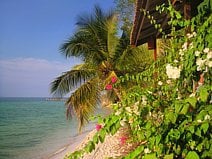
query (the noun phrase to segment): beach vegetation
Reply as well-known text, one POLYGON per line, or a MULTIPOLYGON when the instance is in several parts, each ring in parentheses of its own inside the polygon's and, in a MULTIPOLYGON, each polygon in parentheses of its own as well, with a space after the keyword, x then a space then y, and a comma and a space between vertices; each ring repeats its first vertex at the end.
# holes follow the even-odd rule
MULTIPOLYGON (((200 4, 197 9, 198 14, 191 19, 185 19, 181 13, 175 10, 171 4, 167 8, 163 5, 157 7, 158 13, 165 12, 170 14, 171 18, 169 22, 172 28, 170 46, 163 50, 163 58, 159 59, 140 72, 136 72, 136 74, 130 74, 126 73, 116 77, 117 82, 106 90, 109 91, 120 87, 127 82, 130 86, 120 100, 112 103, 113 111, 107 118, 98 117, 99 124, 103 125, 88 144, 82 149, 77 151, 66 157, 72 159, 81 157, 85 154, 94 151, 97 144, 104 141, 107 134, 113 135, 119 130, 124 127, 130 132, 127 136, 120 136, 122 144, 132 143, 136 143, 134 149, 126 155, 119 157, 126 159, 175 159, 179 158, 192 159, 209 159, 212 155, 212 136, 211 132, 212 128, 211 122, 212 114, 212 86, 211 82, 212 72, 211 66, 212 58, 212 43, 211 39, 212 27, 212 13, 211 15, 212 8, 210 0, 204 0, 200 4), (183 32, 186 36, 180 36, 183 32), (179 24, 181 29, 179 31, 179 24)), ((162 37, 166 40, 167 36, 162 37)))

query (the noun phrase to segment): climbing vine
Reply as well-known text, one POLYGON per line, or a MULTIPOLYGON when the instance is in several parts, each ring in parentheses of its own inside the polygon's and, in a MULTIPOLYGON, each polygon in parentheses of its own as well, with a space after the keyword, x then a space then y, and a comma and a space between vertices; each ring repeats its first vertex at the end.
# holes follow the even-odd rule
MULTIPOLYGON (((130 135, 122 138, 120 143, 125 144, 129 142, 137 143, 133 151, 122 158, 127 159, 137 158, 146 159, 162 158, 166 159, 183 158, 189 159, 210 158, 212 155, 212 136, 211 132, 212 128, 211 124, 212 110, 212 98, 211 94, 212 90, 211 84, 212 70, 212 26, 212 16, 211 14, 212 8, 210 0, 204 0, 198 7, 198 14, 190 20, 187 20, 170 5, 166 7, 163 5, 157 7, 158 13, 169 12, 171 19, 169 23, 174 30, 171 34, 171 47, 165 50, 167 56, 160 59, 151 65, 144 71, 133 76, 127 74, 114 80, 113 85, 112 89, 120 86, 124 82, 130 82, 134 84, 127 92, 119 102, 112 104, 113 111, 108 117, 104 118, 98 117, 97 133, 94 135, 93 140, 88 143, 82 150, 76 151, 69 156, 70 159, 77 159, 81 157, 86 153, 92 152, 97 144, 104 141, 106 135, 110 134, 114 135, 121 127, 127 127, 130 131, 130 135), (185 31, 189 25, 190 31, 184 36, 178 36, 185 31), (176 28, 180 26, 182 29, 178 30, 176 28)), ((147 11, 142 11, 149 17, 156 28, 163 32, 160 24, 156 24, 154 18, 149 15, 147 11)))

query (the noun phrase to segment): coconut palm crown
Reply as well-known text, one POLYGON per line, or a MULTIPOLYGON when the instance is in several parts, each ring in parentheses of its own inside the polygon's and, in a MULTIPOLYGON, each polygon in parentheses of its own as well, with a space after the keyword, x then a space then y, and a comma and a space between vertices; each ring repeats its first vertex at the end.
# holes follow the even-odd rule
MULTIPOLYGON (((75 66, 69 71, 65 72, 60 76, 55 79, 51 84, 51 92, 57 95, 63 96, 71 92, 73 92, 70 96, 66 102, 67 108, 67 117, 71 117, 73 111, 79 120, 79 128, 81 129, 84 124, 88 122, 90 116, 95 110, 100 101, 101 95, 106 86, 110 81, 112 77, 117 77, 131 71, 131 72, 136 71, 128 68, 135 68, 135 66, 140 64, 139 55, 135 48, 128 47, 129 41, 129 37, 128 39, 123 32, 121 39, 117 35, 117 18, 116 14, 112 11, 105 13, 96 5, 94 14, 87 16, 83 16, 79 17, 76 24, 77 28, 76 32, 61 46, 61 53, 67 57, 73 56, 78 57, 82 59, 83 63, 75 66)), ((110 94, 116 95, 113 89, 110 90, 110 94)), ((121 98, 117 96, 110 99, 121 98)))

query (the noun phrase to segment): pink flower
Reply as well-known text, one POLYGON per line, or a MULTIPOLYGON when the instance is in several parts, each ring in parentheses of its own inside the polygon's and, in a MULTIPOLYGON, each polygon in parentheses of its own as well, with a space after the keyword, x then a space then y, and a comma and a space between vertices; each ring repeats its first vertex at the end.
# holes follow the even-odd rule
POLYGON ((96 124, 96 130, 99 131, 102 127, 102 125, 98 124, 96 124))
POLYGON ((120 142, 122 146, 123 145, 126 143, 127 137, 123 136, 120 138, 120 142))
POLYGON ((113 84, 117 82, 117 79, 114 75, 111 79, 111 81, 113 84))
POLYGON ((106 85, 105 89, 107 90, 111 90, 112 89, 112 85, 111 84, 107 84, 109 85, 106 85))

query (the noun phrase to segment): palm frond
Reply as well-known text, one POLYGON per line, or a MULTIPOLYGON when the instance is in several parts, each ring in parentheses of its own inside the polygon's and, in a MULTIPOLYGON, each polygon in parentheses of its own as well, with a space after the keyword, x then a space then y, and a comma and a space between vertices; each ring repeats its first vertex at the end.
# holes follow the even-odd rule
POLYGON ((115 62, 118 58, 119 60, 119 58, 127 48, 129 46, 130 42, 130 40, 126 33, 123 31, 121 38, 119 40, 118 44, 116 46, 115 54, 113 58, 115 62))
POLYGON ((93 114, 95 109, 97 105, 100 101, 100 92, 101 90, 99 84, 98 86, 99 80, 98 78, 93 78, 91 79, 79 87, 69 98, 66 103, 67 107, 67 117, 69 117, 72 115, 71 112, 74 111, 79 121, 79 128, 81 129, 88 121, 90 115, 93 114))
POLYGON ((117 16, 115 15, 106 21, 107 31, 107 47, 109 55, 109 58, 112 58, 112 60, 115 53, 115 50, 118 43, 117 32, 117 16))
POLYGON ((99 64, 103 61, 107 60, 110 55, 108 54, 112 52, 114 52, 117 39, 115 36, 117 27, 116 18, 114 12, 112 11, 107 14, 106 14, 102 11, 100 7, 96 6, 95 7, 94 14, 90 15, 80 16, 78 19, 77 26, 77 30, 74 35, 69 38, 60 48, 61 53, 65 55, 67 57, 74 56, 81 57, 85 62, 88 58, 97 64, 99 64))
POLYGON ((69 71, 65 72, 60 76, 55 79, 51 84, 51 91, 54 95, 58 95, 62 96, 68 93, 74 89, 76 89, 76 87, 83 83, 87 80, 96 75, 96 71, 94 69, 84 68, 81 66, 77 65, 76 67, 69 71))
POLYGON ((91 47, 89 42, 88 39, 89 37, 85 32, 81 31, 79 32, 78 32, 72 36, 61 45, 60 49, 61 53, 67 57, 73 56, 80 57, 84 58, 85 57, 85 53, 89 51, 91 47))
POLYGON ((123 74, 128 73, 133 73, 141 71, 143 71, 146 66, 147 62, 150 62, 151 62, 150 55, 148 50, 146 49, 139 48, 135 48, 130 46, 128 46, 126 50, 124 50, 121 56, 117 59, 115 68, 120 72, 122 76, 123 74), (147 61, 146 56, 147 54, 149 57, 148 61, 147 61))

